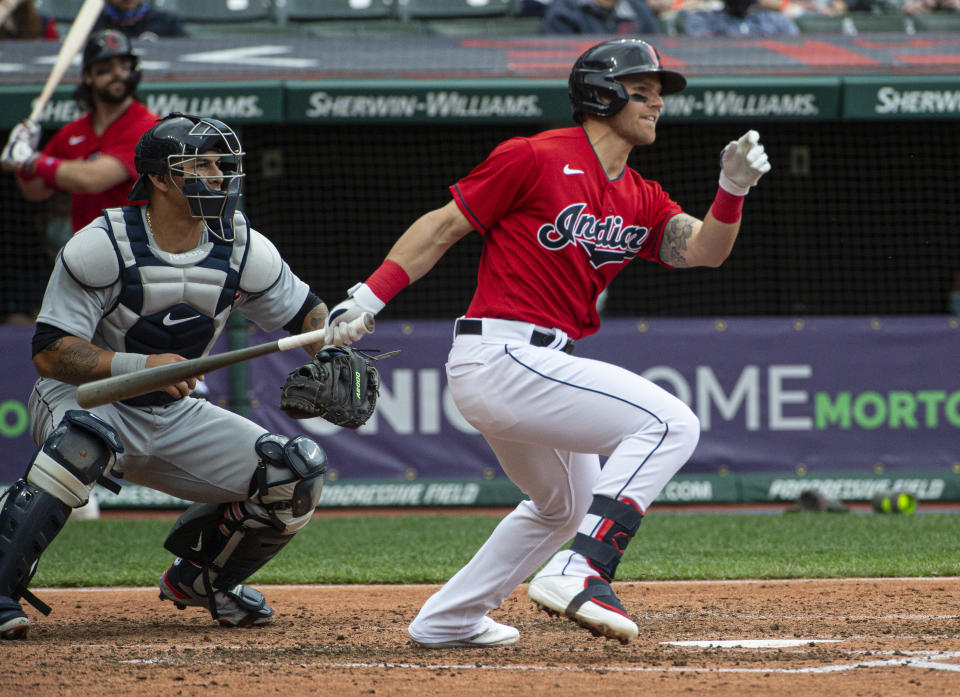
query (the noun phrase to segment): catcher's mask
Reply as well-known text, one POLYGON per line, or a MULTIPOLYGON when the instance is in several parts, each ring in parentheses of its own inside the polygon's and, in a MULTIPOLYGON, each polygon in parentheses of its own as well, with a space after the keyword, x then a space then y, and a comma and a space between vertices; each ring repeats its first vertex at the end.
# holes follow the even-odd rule
POLYGON ((244 152, 236 134, 229 126, 216 119, 172 113, 162 119, 141 137, 135 149, 135 166, 139 176, 128 197, 132 202, 148 198, 146 183, 148 174, 182 176, 181 193, 187 198, 193 217, 203 219, 214 236, 226 242, 233 242, 233 218, 242 189, 244 152), (204 160, 216 165, 217 172, 212 172, 203 164, 204 160), (213 180, 220 180, 220 188, 211 187, 213 180))
POLYGON ((686 85, 686 79, 680 74, 663 68, 657 51, 651 44, 639 39, 615 39, 602 42, 585 51, 576 61, 569 76, 568 91, 575 121, 582 123, 584 113, 605 117, 613 116, 623 108, 629 100, 626 90, 618 79, 631 75, 653 74, 659 77, 663 96, 681 91, 686 85))

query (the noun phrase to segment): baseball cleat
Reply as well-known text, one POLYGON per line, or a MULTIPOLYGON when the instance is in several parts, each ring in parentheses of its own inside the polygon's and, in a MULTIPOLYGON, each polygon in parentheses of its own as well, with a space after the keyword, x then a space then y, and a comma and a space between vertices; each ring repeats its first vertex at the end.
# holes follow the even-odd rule
MULTIPOLYGON (((265 603, 265 598, 261 592, 248 586, 237 584, 234 588, 214 591, 215 613, 210 612, 222 627, 240 627, 265 625, 273 621, 274 611, 265 603)), ((189 565, 186 575, 191 575, 195 568, 199 572, 199 567, 179 559, 161 575, 159 580, 160 600, 171 600, 179 610, 183 610, 188 606, 199 606, 211 611, 208 595, 198 593, 188 584, 183 581, 181 570, 184 565, 189 565)))
POLYGON ((0 596, 0 638, 13 640, 26 638, 27 631, 29 627, 30 622, 19 603, 8 596, 0 596))
POLYGON ((540 609, 551 615, 563 615, 575 621, 595 634, 617 639, 625 645, 637 637, 639 630, 621 604, 610 585, 599 576, 582 577, 570 576, 548 576, 533 579, 529 584, 528 597, 540 609))
POLYGON ((518 640, 519 631, 513 627, 498 623, 487 617, 485 629, 479 633, 468 638, 449 641, 431 642, 413 639, 414 643, 423 648, 435 649, 444 648, 488 648, 512 645, 518 640))

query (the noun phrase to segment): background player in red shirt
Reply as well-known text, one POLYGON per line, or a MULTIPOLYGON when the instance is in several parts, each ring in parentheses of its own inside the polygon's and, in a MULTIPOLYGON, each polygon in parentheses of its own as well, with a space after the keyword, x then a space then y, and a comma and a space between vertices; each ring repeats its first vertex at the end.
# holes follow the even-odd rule
POLYGON ((592 631, 629 643, 639 631, 609 585, 621 557, 650 503, 693 453, 699 438, 699 420, 683 402, 646 379, 617 366, 572 355, 573 341, 598 330, 597 298, 619 270, 637 256, 669 267, 718 266, 728 257, 738 233, 744 196, 771 167, 755 130, 723 149, 717 197, 703 220, 687 214, 661 188, 626 165, 633 146, 652 144, 665 95, 682 90, 687 81, 679 74, 662 69, 658 53, 643 40, 625 39, 603 42, 583 53, 570 72, 569 91, 577 126, 502 142, 478 167, 450 188, 454 200, 418 219, 396 242, 381 267, 331 310, 327 342, 348 343, 356 340, 344 324, 365 311, 378 312, 402 287, 426 274, 452 244, 474 229, 484 236, 477 290, 464 316, 457 320, 446 370, 450 392, 464 417, 483 434, 505 472, 529 498, 504 518, 471 561, 426 602, 408 629, 413 640, 424 647, 491 647, 515 643, 519 632, 486 616, 546 562, 528 586, 530 600, 552 614, 564 614, 592 631), (573 536, 571 549, 556 551, 573 536))
POLYGON ((73 95, 84 115, 62 127, 40 152, 36 151, 40 138, 40 127, 27 119, 14 127, 0 158, 4 169, 15 171, 23 195, 30 201, 43 201, 59 189, 71 193, 71 224, 75 232, 102 214, 102 209, 130 204, 127 196, 137 175, 134 165, 134 149, 139 137, 160 118, 137 100, 136 89, 142 75, 130 40, 119 31, 107 30, 92 34, 84 48, 82 78, 73 95))

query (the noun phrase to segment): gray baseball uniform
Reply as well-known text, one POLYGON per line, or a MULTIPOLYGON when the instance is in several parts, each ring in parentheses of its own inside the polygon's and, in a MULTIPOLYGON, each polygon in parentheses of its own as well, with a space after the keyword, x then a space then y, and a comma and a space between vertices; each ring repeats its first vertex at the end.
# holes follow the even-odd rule
MULTIPOLYGON (((111 224, 101 217, 76 234, 63 249, 52 272, 38 320, 109 350, 149 353, 174 352, 188 358, 207 353, 223 329, 230 313, 236 310, 268 332, 280 328, 297 313, 308 294, 308 286, 294 275, 269 239, 248 227, 242 214, 235 215, 233 244, 218 243, 207 235, 196 249, 182 254, 168 254, 157 247, 138 207, 110 210, 111 224), (125 224, 123 212, 134 213, 134 225, 125 224), (225 302, 221 296, 232 285, 236 288, 225 302), (143 300, 135 309, 129 295, 143 300)), ((113 474, 187 500, 214 503, 245 499, 258 461, 253 442, 266 431, 255 423, 202 399, 186 398, 174 401, 164 393, 153 393, 126 403, 107 404, 91 410, 121 434, 125 452, 118 455, 113 474)), ((35 442, 42 443, 69 409, 79 409, 74 398, 76 387, 51 379, 39 378, 29 400, 35 442)))

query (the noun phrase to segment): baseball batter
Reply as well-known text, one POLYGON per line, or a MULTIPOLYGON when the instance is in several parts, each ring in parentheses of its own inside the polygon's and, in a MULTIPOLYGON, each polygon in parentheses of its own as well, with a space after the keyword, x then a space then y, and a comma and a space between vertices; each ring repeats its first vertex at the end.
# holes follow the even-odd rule
POLYGON ((138 100, 136 90, 142 76, 130 39, 119 31, 106 30, 93 33, 85 44, 82 62, 82 79, 75 88, 74 97, 83 115, 62 127, 38 153, 41 128, 30 120, 25 120, 13 128, 0 157, 3 168, 16 172, 18 185, 26 199, 32 201, 46 200, 60 189, 71 193, 71 227, 75 232, 102 214, 102 209, 126 204, 132 181, 137 177, 134 161, 134 150, 140 136, 160 118, 138 100))
POLYGON ((632 147, 653 143, 665 95, 684 89, 683 76, 662 68, 656 49, 639 39, 601 42, 579 57, 570 74, 569 93, 577 126, 504 141, 468 175, 451 187, 452 202, 419 218, 398 240, 381 266, 331 311, 327 342, 348 343, 357 339, 344 324, 365 311, 377 312, 403 287, 427 273, 450 246, 474 229, 484 237, 477 289, 465 315, 457 320, 446 369, 450 392, 464 417, 483 434, 506 473, 529 498, 503 519, 472 560, 426 602, 408 629, 413 641, 425 647, 492 647, 515 643, 519 631, 487 617, 515 588, 543 565, 529 585, 529 598, 545 611, 563 614, 594 632, 628 642, 639 632, 610 585, 622 555, 655 497, 692 454, 699 439, 699 420, 684 403, 647 380, 618 366, 573 356, 574 341, 598 331, 597 297, 621 269, 637 257, 671 268, 718 266, 728 257, 738 233, 744 196, 771 167, 754 130, 724 148, 717 197, 702 220, 686 213, 658 185, 626 166, 632 147), (556 551, 573 536, 571 549, 556 551))
MULTIPOLYGON (((34 363, 40 376, 29 399, 34 438, 40 447, 24 476, 0 500, 0 637, 20 638, 30 623, 19 601, 24 598, 43 612, 45 605, 26 589, 41 554, 64 525, 71 509, 83 505, 97 482, 115 488, 106 474, 195 502, 179 517, 164 546, 178 557, 159 579, 161 596, 179 607, 200 606, 226 627, 270 623, 274 614, 260 592, 241 583, 278 553, 309 520, 319 498, 327 459, 319 445, 303 435, 292 438, 270 433, 249 420, 189 394, 197 380, 182 381, 150 394, 86 411, 77 407, 76 384, 200 356, 208 352, 235 310, 265 330, 311 331, 323 325, 328 309, 290 269, 271 242, 252 228, 236 209, 243 176, 243 152, 235 132, 218 120, 171 114, 144 134, 136 146, 137 179, 130 200, 149 200, 146 205, 110 209, 71 238, 61 251, 48 283, 33 342, 34 363)), ((310 356, 320 347, 305 346, 310 356)))

